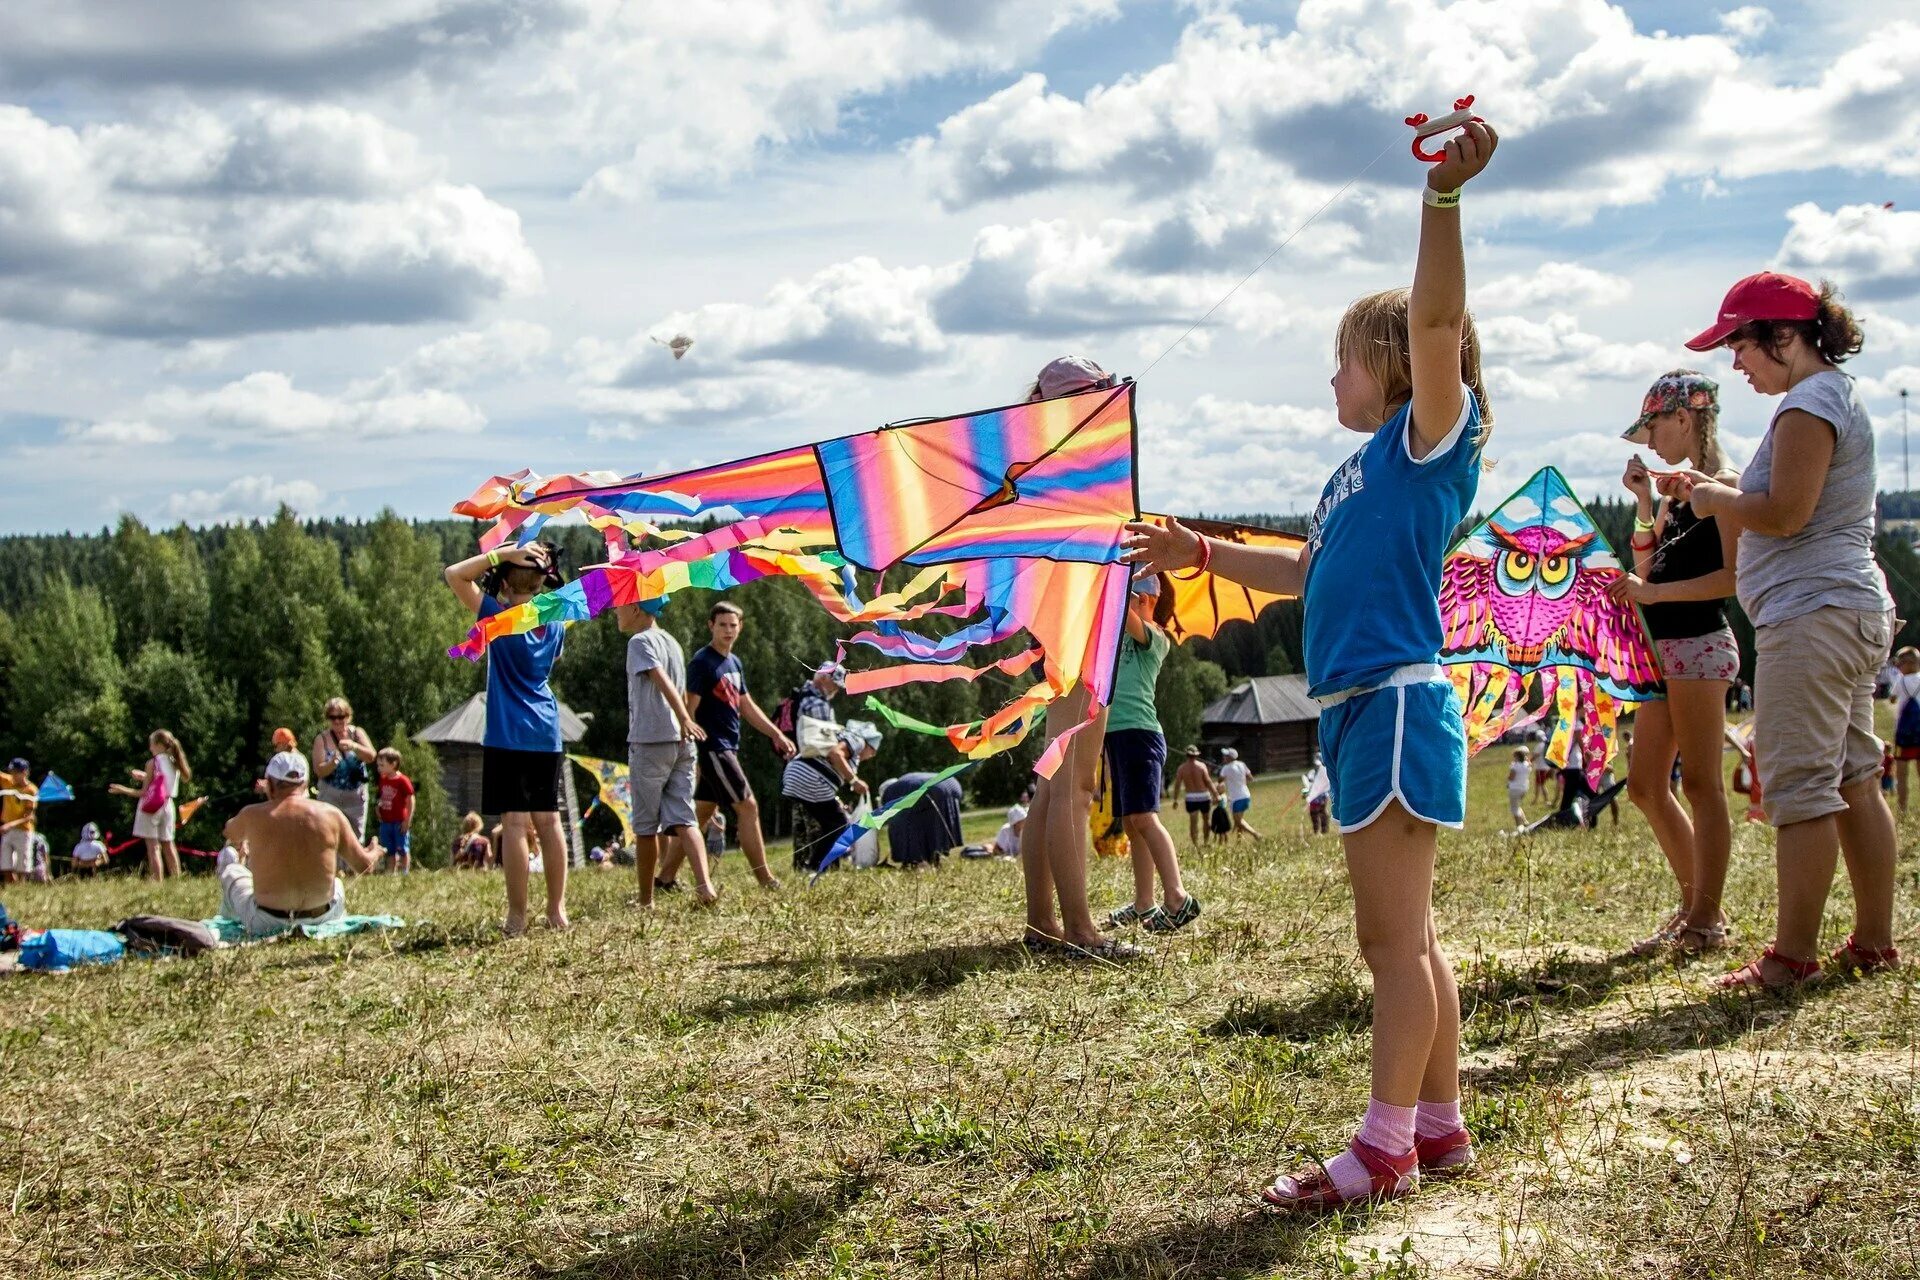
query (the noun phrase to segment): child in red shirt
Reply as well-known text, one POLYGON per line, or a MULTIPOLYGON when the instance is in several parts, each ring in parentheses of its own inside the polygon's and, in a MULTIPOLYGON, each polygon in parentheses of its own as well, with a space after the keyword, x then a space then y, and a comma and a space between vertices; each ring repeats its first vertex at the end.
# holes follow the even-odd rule
POLYGON ((415 785, 400 769, 403 759, 397 750, 387 747, 376 754, 379 788, 377 806, 380 843, 393 857, 393 869, 403 874, 410 873, 410 833, 414 807, 415 785))

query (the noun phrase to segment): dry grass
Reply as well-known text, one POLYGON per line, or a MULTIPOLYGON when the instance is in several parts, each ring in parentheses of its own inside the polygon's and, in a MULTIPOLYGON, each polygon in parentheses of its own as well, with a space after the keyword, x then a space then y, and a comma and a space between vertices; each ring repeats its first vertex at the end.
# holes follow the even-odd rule
MULTIPOLYGON (((497 881, 442 873, 354 885, 353 906, 423 922, 399 934, 249 947, 205 958, 8 981, 0 1023, 1 1261, 18 1276, 1042 1276, 1046 1277, 1412 1275, 1863 1277, 1920 1274, 1920 1098, 1915 1053, 1916 971, 1776 1001, 1708 997, 1708 971, 1616 958, 1666 905, 1663 873, 1637 816, 1597 833, 1514 842, 1482 829, 1445 841, 1440 917, 1466 986, 1470 1112, 1484 1142, 1481 1174, 1369 1216, 1295 1225, 1260 1216, 1249 1197, 1281 1165, 1344 1140, 1365 1098, 1368 1002, 1335 845, 1298 834, 1296 812, 1274 840, 1189 862, 1207 911, 1197 926, 1127 970, 1030 961, 1015 945, 1020 887, 1010 864, 950 864, 938 874, 861 873, 761 897, 729 856, 730 898, 711 915, 670 899, 651 920, 629 910, 623 872, 579 875, 572 933, 501 942, 497 881)), ((154 892, 128 881, 14 889, 6 904, 26 921, 100 925, 138 908, 203 915, 212 889, 197 879, 154 892)), ((1745 947, 1766 936, 1771 839, 1749 827, 1739 832, 1733 890, 1745 947)), ((1503 812, 1498 761, 1475 770, 1476 811, 1489 821, 1503 812)), ((1915 935, 1915 863, 1901 866, 1902 938, 1915 935)), ((1119 894, 1123 869, 1105 863, 1095 877, 1102 902, 1119 894)))

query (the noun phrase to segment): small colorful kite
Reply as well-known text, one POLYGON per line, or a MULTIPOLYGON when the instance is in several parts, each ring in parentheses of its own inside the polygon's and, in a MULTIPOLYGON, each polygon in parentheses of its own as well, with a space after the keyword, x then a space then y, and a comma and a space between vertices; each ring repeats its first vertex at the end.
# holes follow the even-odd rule
POLYGON ((1660 669, 1638 608, 1609 598, 1605 588, 1623 572, 1613 551, 1558 471, 1550 466, 1536 473, 1452 549, 1445 562, 1439 599, 1444 631, 1441 655, 1464 706, 1469 751, 1476 752, 1511 729, 1549 718, 1548 761, 1564 768, 1571 742, 1579 742, 1587 778, 1596 785, 1611 755, 1618 705, 1656 698, 1661 692, 1660 669))
POLYGON ((588 808, 589 815, 597 805, 605 805, 619 822, 626 841, 630 846, 634 836, 632 825, 632 809, 629 770, 626 764, 569 753, 568 759, 594 777, 597 790, 595 805, 588 808))
POLYGON ((71 785, 50 770, 43 779, 38 789, 37 799, 40 805, 71 801, 76 798, 71 785))

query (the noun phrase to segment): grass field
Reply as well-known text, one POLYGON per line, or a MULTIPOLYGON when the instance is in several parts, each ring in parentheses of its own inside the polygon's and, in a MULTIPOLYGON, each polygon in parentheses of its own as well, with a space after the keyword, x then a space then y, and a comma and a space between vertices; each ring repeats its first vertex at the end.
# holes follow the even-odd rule
MULTIPOLYGON (((752 891, 736 854, 722 863, 727 898, 710 914, 671 898, 649 919, 628 908, 627 872, 578 874, 571 933, 502 941, 498 879, 438 872, 350 885, 353 909, 404 914, 414 928, 327 944, 272 942, 205 957, 7 981, 0 1015, 1 1261, 8 1276, 999 1277, 1274 1276, 1811 1277, 1920 1276, 1920 1049, 1916 1048, 1917 973, 1825 985, 1792 999, 1710 997, 1704 980, 1729 966, 1620 959, 1670 903, 1663 869, 1637 814, 1595 833, 1506 839, 1499 756, 1474 769, 1473 830, 1443 840, 1439 919, 1462 976, 1470 1119, 1482 1142, 1481 1173, 1369 1215, 1293 1224, 1261 1215, 1250 1198, 1282 1166, 1345 1141, 1365 1101, 1369 1003, 1336 843, 1306 838, 1290 779, 1269 785, 1255 808, 1272 837, 1188 860, 1204 918, 1126 969, 1030 959, 1017 947, 1020 883, 1014 865, 950 863, 937 873, 850 873, 771 896, 752 891)), ((30 924, 103 925, 137 909, 204 916, 214 904, 206 878, 149 888, 124 880, 12 888, 6 906, 30 924)), ((1730 894, 1743 956, 1769 936, 1771 836, 1741 827, 1730 894)), ((1916 862, 1900 864, 1900 942, 1916 938, 1916 862)), ((1097 865, 1095 903, 1119 902, 1125 868, 1097 865)), ((1848 897, 1836 892, 1828 942, 1844 937, 1848 897)))

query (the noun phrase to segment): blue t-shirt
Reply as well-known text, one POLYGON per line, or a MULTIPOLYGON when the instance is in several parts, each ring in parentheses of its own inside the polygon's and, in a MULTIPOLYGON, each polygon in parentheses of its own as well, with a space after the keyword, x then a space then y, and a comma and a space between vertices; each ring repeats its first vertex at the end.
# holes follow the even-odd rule
POLYGON ((694 719, 706 733, 707 749, 738 751, 740 743, 740 703, 746 692, 743 667, 738 657, 730 653, 723 656, 710 646, 704 646, 689 660, 687 671, 687 691, 701 699, 694 711, 694 719))
MULTIPOLYGON (((550 672, 562 649, 564 627, 553 622, 523 634, 499 637, 488 645, 487 711, 484 746, 532 752, 558 752, 563 749, 557 702, 549 683, 550 672)), ((484 620, 508 608, 491 596, 483 596, 478 616, 484 620)))
POLYGON ((1418 463, 1406 449, 1411 406, 1403 407, 1336 471, 1325 487, 1309 529, 1310 558, 1304 592, 1304 658, 1310 693, 1317 697, 1378 684, 1401 666, 1437 662, 1443 635, 1438 600, 1443 561, 1454 534, 1474 501, 1480 474, 1479 411, 1473 396, 1463 386, 1463 413, 1447 438, 1418 463))

